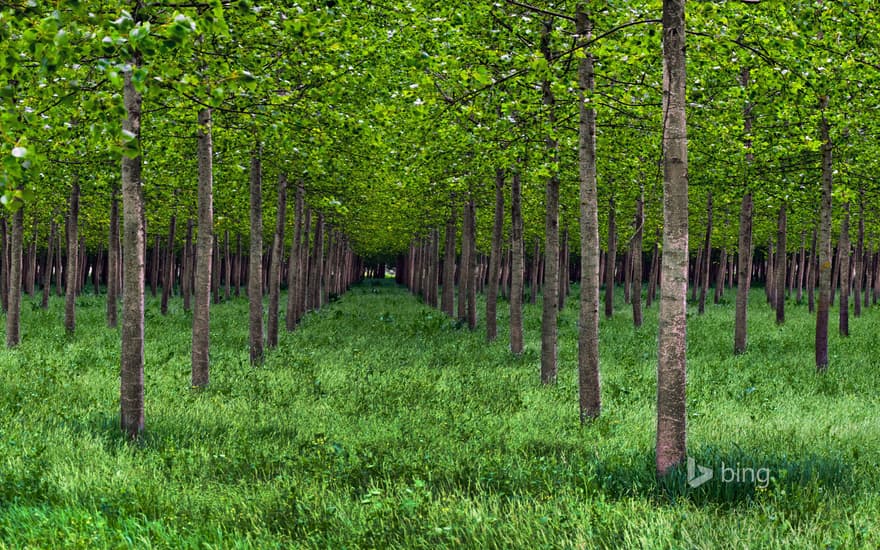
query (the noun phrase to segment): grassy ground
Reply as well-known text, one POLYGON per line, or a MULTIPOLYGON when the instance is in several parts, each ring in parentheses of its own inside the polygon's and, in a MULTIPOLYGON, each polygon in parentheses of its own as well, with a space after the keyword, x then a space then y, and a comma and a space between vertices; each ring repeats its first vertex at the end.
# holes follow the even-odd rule
POLYGON ((691 315, 689 330, 689 450, 696 463, 712 468, 717 478, 691 490, 683 473, 661 484, 653 478, 656 306, 647 311, 644 328, 635 331, 621 299, 614 320, 601 322, 603 417, 585 428, 576 421, 576 305, 572 299, 560 317, 560 377, 556 387, 540 387, 538 373, 540 308, 526 307, 526 354, 511 358, 503 328, 498 342, 486 345, 482 330, 472 333, 420 304, 402 290, 379 282, 362 285, 328 308, 307 318, 297 332, 284 335, 261 369, 247 366, 245 300, 216 305, 212 321, 212 383, 202 392, 189 388, 189 318, 175 301, 170 317, 162 317, 154 300, 147 305, 147 435, 137 447, 123 443, 117 433, 119 334, 103 327, 103 301, 87 295, 79 299, 77 336, 64 335, 60 300, 46 312, 24 301, 22 347, 0 351, 0 542, 8 547, 329 548, 391 547, 566 548, 875 548, 879 546, 880 404, 875 336, 880 330, 876 309, 853 321, 850 339, 832 338, 829 374, 817 377, 813 365, 813 322, 805 307, 790 306, 788 324, 778 328, 759 290, 753 293, 748 354, 732 358, 732 304, 709 306, 705 316, 691 315), (766 482, 722 482, 721 465, 746 474, 746 468, 769 474, 766 482))

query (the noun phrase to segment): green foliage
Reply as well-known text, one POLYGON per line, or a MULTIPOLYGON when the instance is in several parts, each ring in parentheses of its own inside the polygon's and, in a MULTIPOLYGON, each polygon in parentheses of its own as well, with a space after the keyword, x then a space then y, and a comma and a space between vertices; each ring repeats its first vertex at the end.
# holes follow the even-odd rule
POLYGON ((415 301, 406 291, 383 284, 360 286, 324 310, 307 316, 295 333, 285 333, 263 368, 248 365, 246 333, 239 321, 248 306, 243 298, 218 305, 212 314, 212 383, 201 392, 189 388, 189 319, 173 301, 170 316, 160 316, 155 300, 147 304, 147 434, 139 447, 125 444, 117 431, 118 333, 103 327, 103 301, 86 294, 78 300, 78 335, 68 338, 58 320, 64 304, 54 298, 48 311, 24 307, 22 328, 33 331, 16 351, 0 351, 0 478, 0 539, 10 546, 89 548, 128 546, 194 547, 423 547, 458 546, 495 548, 624 547, 876 547, 880 540, 876 524, 878 475, 877 382, 869 361, 878 322, 872 312, 856 320, 850 339, 831 338, 836 368, 817 378, 808 345, 813 323, 804 306, 790 308, 787 325, 777 327, 757 288, 752 301, 749 354, 730 357, 731 305, 712 307, 689 324, 689 414, 691 455, 701 464, 770 468, 769 485, 709 483, 697 489, 687 488, 683 474, 658 484, 653 473, 656 308, 648 309, 644 328, 634 331, 629 314, 622 309, 601 326, 604 411, 602 417, 584 428, 578 425, 576 405, 576 309, 571 305, 560 313, 560 378, 557 387, 541 387, 535 371, 539 347, 540 306, 526 306, 526 350, 521 358, 510 357, 503 330, 498 342, 486 346, 481 331, 471 332, 415 301))

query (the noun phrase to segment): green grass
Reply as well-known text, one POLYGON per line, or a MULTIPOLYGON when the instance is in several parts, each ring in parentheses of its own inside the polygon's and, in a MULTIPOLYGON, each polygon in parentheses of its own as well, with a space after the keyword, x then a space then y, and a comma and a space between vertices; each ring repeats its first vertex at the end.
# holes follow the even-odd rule
POLYGON ((512 358, 506 342, 507 304, 502 304, 499 341, 486 345, 482 326, 473 334, 387 282, 362 284, 333 305, 307 317, 295 333, 282 333, 279 346, 259 369, 247 365, 247 305, 243 298, 215 306, 212 316, 212 382, 200 392, 189 388, 189 317, 175 300, 168 317, 160 316, 157 301, 148 301, 146 363, 147 434, 139 445, 124 444, 118 432, 119 332, 104 328, 104 301, 87 295, 79 299, 77 336, 63 334, 63 303, 55 298, 48 313, 24 301, 21 348, 0 351, 0 544, 10 547, 316 548, 409 547, 538 548, 875 548, 879 546, 880 408, 875 336, 880 330, 880 313, 873 308, 851 323, 851 338, 832 336, 829 373, 818 377, 813 366, 813 321, 805 306, 788 306, 788 323, 780 328, 758 289, 752 294, 748 354, 732 357, 732 305, 710 306, 701 318, 692 309, 689 327, 689 450, 700 465, 769 468, 769 486, 714 480, 694 490, 686 486, 684 472, 660 483, 654 477, 656 306, 646 311, 645 326, 636 331, 619 295, 614 319, 601 322, 603 417, 584 428, 577 421, 576 349, 577 313, 574 296, 560 316, 559 384, 542 388, 538 378, 540 307, 526 307, 526 352, 512 358))

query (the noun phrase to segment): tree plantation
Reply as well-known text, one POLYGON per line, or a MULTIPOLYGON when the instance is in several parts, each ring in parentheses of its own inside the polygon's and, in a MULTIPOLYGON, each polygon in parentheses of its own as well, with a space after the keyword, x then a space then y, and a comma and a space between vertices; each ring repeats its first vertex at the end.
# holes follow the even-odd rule
POLYGON ((880 333, 880 149, 880 15, 872 2, 639 0, 631 2, 541 1, 201 0, 183 2, 0 0, 0 284, 6 345, 0 352, 0 543, 14 547, 147 547, 808 548, 877 548, 880 444, 876 335, 880 333))

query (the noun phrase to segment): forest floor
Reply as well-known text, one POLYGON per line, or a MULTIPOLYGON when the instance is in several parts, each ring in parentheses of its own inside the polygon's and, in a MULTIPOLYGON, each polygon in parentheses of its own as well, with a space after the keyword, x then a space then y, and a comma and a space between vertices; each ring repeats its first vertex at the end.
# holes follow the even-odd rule
POLYGON ((472 333, 388 282, 366 282, 321 311, 307 316, 296 333, 282 333, 279 346, 259 369, 248 366, 245 298, 218 304, 212 311, 212 378, 209 388, 198 392, 189 386, 190 317, 175 300, 167 317, 160 315, 157 300, 148 300, 146 360, 146 435, 138 445, 125 444, 118 431, 119 335, 104 325, 104 300, 87 294, 78 299, 78 334, 69 338, 63 330, 63 303, 55 297, 48 312, 24 298, 21 347, 0 352, 0 546, 53 548, 442 547, 507 548, 880 548, 880 375, 880 311, 873 309, 851 323, 851 338, 836 336, 836 307, 832 313, 829 373, 816 375, 813 360, 814 321, 805 307, 789 303, 787 324, 779 328, 759 288, 751 294, 749 353, 732 357, 733 293, 699 317, 693 307, 689 321, 688 447, 695 465, 710 469, 715 477, 696 488, 688 486, 685 470, 661 483, 654 476, 656 305, 646 311, 645 326, 636 331, 620 294, 614 319, 601 322, 602 417, 583 427, 577 421, 576 291, 560 316, 559 384, 543 388, 539 382, 540 305, 525 307, 526 353, 517 359, 508 353, 506 303, 500 304, 499 341, 486 344, 483 324, 472 333))

